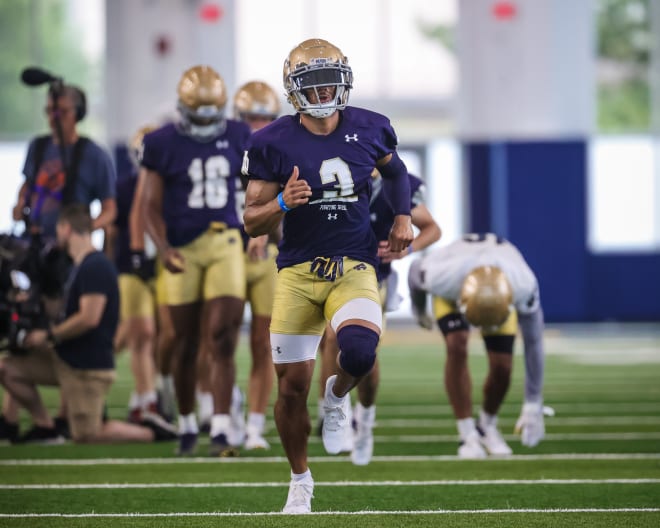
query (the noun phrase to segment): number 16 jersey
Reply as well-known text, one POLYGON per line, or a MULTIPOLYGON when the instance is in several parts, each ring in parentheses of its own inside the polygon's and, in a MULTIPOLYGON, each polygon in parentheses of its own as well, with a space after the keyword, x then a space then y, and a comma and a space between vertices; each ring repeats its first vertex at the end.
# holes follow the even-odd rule
POLYGON ((174 124, 168 124, 146 135, 143 140, 144 149, 141 164, 148 169, 157 172, 163 180, 163 202, 162 213, 166 225, 168 242, 175 247, 186 245, 208 229, 212 222, 222 222, 229 228, 238 228, 243 224, 239 212, 243 205, 237 203, 237 186, 243 155, 250 132, 249 127, 244 123, 228 119, 224 132, 208 142, 200 142, 180 132, 174 124))

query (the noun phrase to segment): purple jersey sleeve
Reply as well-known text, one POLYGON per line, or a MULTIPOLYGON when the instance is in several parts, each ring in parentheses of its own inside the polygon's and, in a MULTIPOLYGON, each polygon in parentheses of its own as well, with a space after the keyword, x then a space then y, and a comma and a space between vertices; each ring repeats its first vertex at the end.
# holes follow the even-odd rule
POLYGON ((189 243, 206 230, 211 222, 224 222, 229 228, 238 228, 243 224, 239 212, 242 206, 238 201, 237 187, 243 156, 250 133, 249 127, 241 122, 227 119, 227 126, 224 132, 209 142, 200 142, 180 132, 174 124, 169 124, 145 136, 143 157, 141 162, 143 166, 158 173, 163 180, 164 187, 163 204, 163 216, 166 223, 168 242, 176 247, 189 243))
POLYGON ((306 180, 312 189, 312 195, 308 204, 293 209, 285 215, 278 264, 280 268, 311 260, 318 256, 328 257, 344 256, 376 264, 376 239, 370 225, 369 202, 371 191, 371 174, 376 162, 394 150, 397 143, 396 135, 388 119, 380 114, 359 108, 347 107, 341 114, 338 128, 328 136, 313 135, 299 123, 298 115, 285 116, 252 135, 246 155, 245 170, 249 178, 286 184, 295 165, 299 166, 300 178, 306 180))
MULTIPOLYGON (((382 190, 383 178, 378 178, 374 184, 374 191, 370 206, 372 228, 378 241, 387 240, 395 217, 394 211, 390 202, 386 194, 382 190)), ((411 192, 410 205, 411 210, 419 205, 424 203, 424 197, 425 189, 423 181, 418 177, 408 173, 409 184, 411 192)), ((386 278, 391 272, 391 263, 385 263, 379 262, 377 269, 378 280, 380 281, 386 278)))

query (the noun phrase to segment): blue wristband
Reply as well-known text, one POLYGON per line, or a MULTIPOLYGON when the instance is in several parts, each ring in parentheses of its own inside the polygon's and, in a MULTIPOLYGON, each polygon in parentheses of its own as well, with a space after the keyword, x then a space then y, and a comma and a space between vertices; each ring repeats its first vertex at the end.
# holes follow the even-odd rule
POLYGON ((280 192, 277 196, 278 203, 281 210, 285 212, 292 210, 288 207, 287 207, 284 201, 282 192, 280 192))

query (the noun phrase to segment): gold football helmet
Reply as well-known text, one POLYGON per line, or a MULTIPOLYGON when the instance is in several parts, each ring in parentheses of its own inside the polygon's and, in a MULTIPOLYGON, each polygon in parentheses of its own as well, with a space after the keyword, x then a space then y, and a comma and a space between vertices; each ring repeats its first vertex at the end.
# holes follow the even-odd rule
POLYGON ((284 87, 287 93, 288 101, 293 105, 297 112, 305 113, 318 118, 328 117, 338 110, 344 109, 348 101, 349 92, 352 87, 353 75, 346 56, 335 46, 327 41, 320 39, 309 39, 296 46, 289 54, 284 63, 283 72, 284 87), (329 102, 320 102, 318 87, 335 86, 334 97, 329 102), (315 103, 310 102, 308 96, 309 91, 316 93, 315 103))
POLYGON ((226 126, 225 111, 227 100, 227 93, 224 81, 216 71, 209 66, 199 65, 186 70, 180 79, 177 90, 178 96, 178 109, 181 116, 181 128, 183 132, 200 141, 210 141, 223 132, 226 126))
POLYGON ((505 322, 510 312, 513 295, 511 286, 505 275, 498 267, 490 266, 482 266, 472 270, 465 278, 462 285, 458 305, 460 310, 470 324, 480 327, 497 327, 505 322))
POLYGON ((270 120, 275 120, 278 116, 280 112, 280 103, 279 98, 275 91, 269 85, 264 82, 258 81, 250 81, 241 86, 236 93, 233 100, 234 112, 234 117, 243 121, 247 120, 251 117, 257 117, 270 120))
POLYGON ((129 156, 135 167, 139 167, 143 152, 143 139, 145 135, 155 130, 157 127, 150 125, 145 125, 136 131, 127 144, 129 156))

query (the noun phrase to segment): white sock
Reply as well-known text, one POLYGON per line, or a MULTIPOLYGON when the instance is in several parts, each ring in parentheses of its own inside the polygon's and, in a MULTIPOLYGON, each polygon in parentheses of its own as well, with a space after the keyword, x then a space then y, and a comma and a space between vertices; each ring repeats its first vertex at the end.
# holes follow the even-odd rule
POLYGON ((155 404, 157 401, 157 395, 155 390, 154 390, 139 394, 140 409, 147 409, 151 404, 155 404))
POLYGON ((191 433, 198 434, 199 430, 197 423, 196 417, 194 412, 187 415, 179 415, 179 434, 191 433))
POLYGON ((196 391, 196 397, 198 409, 198 414, 200 422, 204 422, 208 420, 213 416, 214 408, 213 400, 213 396, 210 392, 206 392, 196 391))
POLYGON ((138 394, 134 391, 133 391, 130 396, 128 406, 129 409, 136 409, 140 407, 140 398, 138 394))
POLYGON ((339 397, 334 394, 333 390, 335 379, 332 383, 327 385, 325 395, 325 400, 330 406, 337 407, 343 405, 344 397, 339 397))
POLYGON ((248 415, 247 428, 256 432, 259 434, 262 434, 264 429, 265 423, 265 415, 261 413, 254 413, 250 412, 248 415))
POLYGON ((373 427, 375 420, 376 406, 374 405, 367 407, 362 406, 361 402, 357 402, 355 408, 355 416, 356 420, 359 424, 364 425, 369 427, 373 427))
POLYGON ((457 420, 457 426, 460 438, 464 440, 472 433, 476 433, 476 426, 475 421, 473 417, 466 418, 457 420))
POLYGON ((223 434, 227 435, 230 428, 230 414, 214 414, 211 419, 211 425, 210 436, 213 437, 223 434))
POLYGON ((301 474, 296 474, 291 471, 291 479, 294 481, 298 482, 303 480, 307 478, 311 478, 311 473, 310 468, 303 473, 301 474))
POLYGON ((486 413, 483 409, 480 411, 479 422, 480 426, 484 427, 495 426, 497 425, 497 415, 493 415, 486 413))

